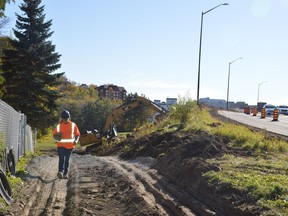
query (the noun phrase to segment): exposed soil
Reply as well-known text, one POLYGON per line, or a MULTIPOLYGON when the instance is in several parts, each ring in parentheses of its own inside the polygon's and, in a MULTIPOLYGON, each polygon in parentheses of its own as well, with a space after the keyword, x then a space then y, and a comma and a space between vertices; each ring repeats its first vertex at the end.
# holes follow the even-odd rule
MULTIPOLYGON (((208 179, 202 174, 210 170, 222 170, 219 166, 210 164, 207 159, 220 157, 227 153, 237 155, 248 156, 250 153, 226 147, 225 140, 200 131, 196 132, 181 132, 161 134, 156 132, 136 140, 132 136, 108 151, 104 152, 100 146, 94 148, 91 155, 78 150, 72 156, 69 180, 56 178, 58 158, 54 152, 47 155, 35 158, 29 163, 25 184, 22 190, 14 199, 13 203, 3 215, 117 215, 225 215, 261 215, 262 209, 258 209, 251 200, 247 200, 247 196, 237 191, 225 190, 220 190, 209 185, 208 179)), ((210 126, 217 126, 217 123, 210 126)))

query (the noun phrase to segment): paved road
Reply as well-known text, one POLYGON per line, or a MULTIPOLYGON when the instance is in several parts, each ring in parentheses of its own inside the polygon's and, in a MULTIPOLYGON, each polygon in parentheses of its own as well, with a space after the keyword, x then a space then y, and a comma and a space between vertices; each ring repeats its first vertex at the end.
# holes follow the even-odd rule
POLYGON ((259 112, 257 116, 255 116, 242 113, 220 110, 219 113, 220 114, 233 120, 262 129, 266 129, 268 131, 286 136, 288 136, 288 116, 280 115, 278 119, 278 121, 273 121, 273 116, 269 116, 265 118, 261 118, 261 116, 259 112))

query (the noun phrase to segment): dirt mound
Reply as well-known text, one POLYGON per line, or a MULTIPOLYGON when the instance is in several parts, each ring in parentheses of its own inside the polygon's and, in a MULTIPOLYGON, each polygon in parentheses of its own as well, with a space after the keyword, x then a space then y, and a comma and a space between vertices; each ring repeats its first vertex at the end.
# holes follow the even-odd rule
POLYGON ((126 146, 128 142, 130 146, 129 151, 125 152, 120 155, 123 159, 129 159, 134 158, 140 156, 149 156, 154 158, 161 157, 166 158, 165 155, 170 154, 174 155, 177 157, 184 158, 197 157, 207 158, 210 156, 221 156, 227 152, 226 146, 215 140, 215 138, 203 132, 198 132, 201 134, 195 135, 187 133, 170 133, 162 134, 154 133, 149 136, 138 139, 137 141, 133 140, 128 140, 124 142, 126 146))

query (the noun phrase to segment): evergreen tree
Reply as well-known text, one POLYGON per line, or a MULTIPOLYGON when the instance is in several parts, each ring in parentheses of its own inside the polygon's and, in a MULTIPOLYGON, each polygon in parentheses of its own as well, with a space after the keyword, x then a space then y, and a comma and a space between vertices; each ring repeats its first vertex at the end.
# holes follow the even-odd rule
MULTIPOLYGON (((5 37, 0 36, 0 65, 2 65, 3 50, 7 49, 11 49, 11 44, 9 43, 10 39, 11 38, 5 37)), ((2 71, 1 66, 0 69, 0 83, 1 85, 4 81, 4 79, 2 75, 1 77, 2 71)), ((0 98, 2 97, 3 93, 3 92, 0 87, 0 98)), ((0 22, 0 34, 1 32, 1 20, 0 22)))
POLYGON ((4 50, 4 54, 2 68, 5 81, 0 87, 4 92, 2 99, 15 109, 19 110, 27 116, 28 122, 31 126, 40 129, 43 133, 50 126, 59 118, 54 113, 57 107, 56 101, 60 96, 59 92, 56 87, 59 83, 58 78, 64 73, 52 73, 61 67, 59 63, 60 55, 55 52, 55 46, 47 39, 54 33, 49 30, 52 24, 52 20, 45 22, 44 6, 40 6, 42 0, 25 0, 20 6, 25 15, 21 16, 17 14, 16 28, 13 29, 16 39, 10 39, 12 49, 4 50))

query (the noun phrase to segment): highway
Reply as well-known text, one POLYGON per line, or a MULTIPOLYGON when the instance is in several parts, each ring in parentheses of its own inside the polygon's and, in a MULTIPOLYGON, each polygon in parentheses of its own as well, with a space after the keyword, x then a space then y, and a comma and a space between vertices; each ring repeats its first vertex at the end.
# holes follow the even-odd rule
POLYGON ((280 115, 279 116, 278 121, 273 121, 273 116, 266 116, 265 118, 261 118, 261 113, 258 113, 256 117, 251 114, 250 115, 243 113, 237 112, 233 112, 222 110, 217 112, 220 114, 232 120, 248 125, 258 128, 267 130, 268 131, 278 134, 286 136, 288 136, 288 116, 280 115))

